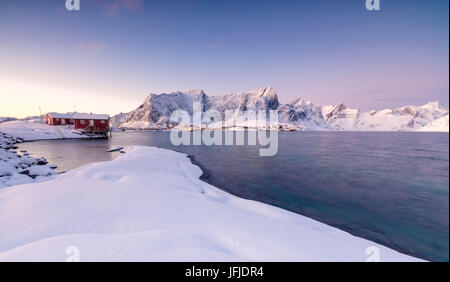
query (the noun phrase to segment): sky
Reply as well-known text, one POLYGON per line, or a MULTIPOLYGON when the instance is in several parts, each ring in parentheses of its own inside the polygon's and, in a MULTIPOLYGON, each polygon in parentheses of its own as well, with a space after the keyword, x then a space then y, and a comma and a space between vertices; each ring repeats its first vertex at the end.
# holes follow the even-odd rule
POLYGON ((436 100, 448 105, 449 82, 449 0, 380 0, 380 11, 367 11, 364 0, 287 0, 271 1, 255 0, 155 1, 133 0, 80 0, 80 11, 68 11, 65 7, 66 0, 0 0, 0 116, 23 117, 51 111, 65 112, 70 111, 116 114, 136 109, 149 93, 158 93, 202 89, 209 95, 220 95, 243 92, 271 85, 276 91, 281 103, 287 103, 301 97, 320 105, 335 104, 342 101, 349 106, 365 110, 424 104, 436 100))

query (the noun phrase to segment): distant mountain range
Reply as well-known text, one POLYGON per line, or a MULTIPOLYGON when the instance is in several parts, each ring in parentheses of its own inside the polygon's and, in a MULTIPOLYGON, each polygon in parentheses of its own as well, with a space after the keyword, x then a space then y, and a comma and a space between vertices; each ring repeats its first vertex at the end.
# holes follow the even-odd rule
MULTIPOLYGON (((186 110, 191 116, 193 102, 201 102, 204 111, 212 109, 219 111, 222 115, 227 110, 278 110, 279 116, 279 130, 333 130, 356 131, 449 131, 449 109, 438 102, 430 102, 422 106, 408 106, 392 109, 365 111, 350 108, 342 103, 336 105, 320 106, 300 98, 288 104, 280 104, 276 93, 272 87, 266 87, 248 92, 221 96, 207 96, 203 90, 193 90, 185 92, 178 92, 158 94, 149 94, 138 108, 128 113, 122 113, 111 118, 111 127, 130 129, 165 129, 169 127, 171 113, 176 110, 186 110)), ((238 124, 242 127, 251 127, 252 122, 238 124)))

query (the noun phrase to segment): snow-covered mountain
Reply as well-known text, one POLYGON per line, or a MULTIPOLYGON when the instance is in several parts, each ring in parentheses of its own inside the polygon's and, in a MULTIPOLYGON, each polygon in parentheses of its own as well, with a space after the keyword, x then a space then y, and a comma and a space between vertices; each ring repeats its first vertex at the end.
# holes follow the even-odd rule
POLYGON ((358 109, 352 109, 340 103, 329 110, 324 117, 329 125, 337 130, 373 131, 412 131, 420 129, 429 123, 448 114, 448 109, 437 102, 430 102, 422 106, 406 106, 394 109, 386 109, 379 111, 362 111, 358 109))
MULTIPOLYGON (((185 110, 192 115, 192 108, 193 102, 201 102, 204 111, 209 110, 218 110, 224 118, 225 110, 278 110, 279 116, 279 130, 336 130, 359 131, 416 131, 428 125, 432 122, 446 116, 448 121, 449 109, 438 102, 430 102, 422 106, 409 106, 393 109, 366 111, 350 108, 341 102, 336 105, 320 106, 300 98, 288 104, 280 104, 275 90, 269 86, 248 92, 218 96, 209 96, 202 90, 193 90, 185 92, 178 92, 148 95, 140 106, 130 113, 116 115, 111 118, 111 127, 142 129, 164 129, 169 127, 171 113, 176 110, 185 110)), ((248 122, 244 125, 251 127, 252 122, 248 122)))
POLYGON ((301 98, 296 100, 289 104, 282 105, 278 108, 279 118, 279 123, 284 127, 281 127, 285 129, 300 130, 328 130, 332 129, 326 122, 323 116, 322 111, 322 107, 313 104, 309 101, 305 101, 301 98))
POLYGON ((110 118, 110 127, 116 127, 121 124, 124 123, 129 113, 120 113, 111 117, 110 118))
POLYGON ((123 128, 136 128, 155 129, 166 128, 170 121, 170 116, 174 110, 186 110, 191 116, 193 111, 192 107, 194 102, 201 102, 204 111, 212 109, 216 110, 223 114, 227 110, 238 110, 245 111, 249 109, 256 110, 276 110, 279 106, 278 98, 274 90, 270 86, 245 93, 231 94, 220 96, 207 96, 203 90, 193 90, 186 92, 175 92, 168 94, 150 94, 138 108, 127 114, 124 122, 111 125, 123 128))
POLYGON ((429 132, 449 132, 449 115, 447 114, 446 116, 442 117, 431 122, 418 130, 418 131, 429 132))

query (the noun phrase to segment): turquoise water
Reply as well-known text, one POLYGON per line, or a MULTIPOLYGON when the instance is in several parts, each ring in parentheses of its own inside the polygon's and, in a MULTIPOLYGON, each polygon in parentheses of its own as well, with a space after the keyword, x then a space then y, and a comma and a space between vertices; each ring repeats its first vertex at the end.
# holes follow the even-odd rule
POLYGON ((72 140, 40 141, 21 144, 20 149, 25 149, 35 155, 44 156, 62 170, 71 169, 95 161, 110 160, 119 153, 105 153, 106 149, 115 145, 150 145, 172 149, 193 155, 208 175, 207 182, 238 196, 271 204, 309 217, 408 254, 433 261, 449 261, 449 133, 356 132, 280 132, 278 154, 273 157, 259 157, 257 146, 171 146, 168 132, 115 132, 110 140, 72 140))

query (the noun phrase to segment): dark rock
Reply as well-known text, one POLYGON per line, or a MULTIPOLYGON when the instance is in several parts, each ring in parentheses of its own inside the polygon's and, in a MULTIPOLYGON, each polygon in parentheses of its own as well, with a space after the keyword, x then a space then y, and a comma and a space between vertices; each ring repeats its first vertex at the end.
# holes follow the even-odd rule
POLYGON ((30 175, 30 170, 22 170, 24 171, 20 171, 19 174, 22 174, 30 176, 29 173, 30 175))

